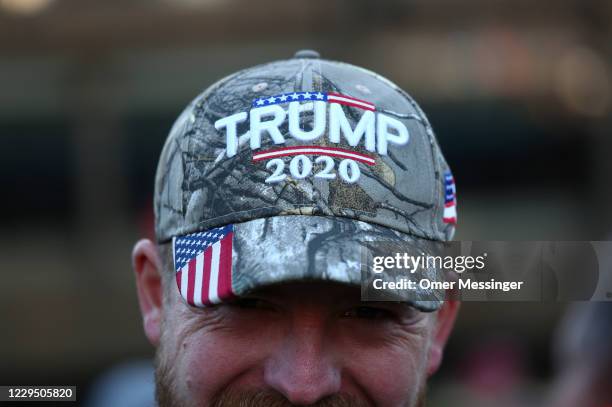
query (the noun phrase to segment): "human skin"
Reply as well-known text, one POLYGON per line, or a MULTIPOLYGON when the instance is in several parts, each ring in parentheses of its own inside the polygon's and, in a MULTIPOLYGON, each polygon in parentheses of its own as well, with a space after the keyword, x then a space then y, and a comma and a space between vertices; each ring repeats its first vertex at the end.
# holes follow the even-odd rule
POLYGON ((323 282, 299 282, 266 287, 232 303, 201 309, 190 307, 181 299, 177 289, 163 289, 172 280, 161 276, 171 270, 164 270, 155 243, 142 239, 133 250, 133 263, 145 333, 150 342, 157 348, 157 376, 164 376, 160 402, 170 405, 214 405, 213 400, 231 393, 266 391, 289 403, 296 405, 309 405, 344 397, 361 405, 384 406, 417 406, 424 391, 427 378, 437 370, 440 364, 444 345, 452 328, 458 308, 458 302, 448 301, 436 313, 422 313, 405 304, 360 302, 360 288, 323 282))

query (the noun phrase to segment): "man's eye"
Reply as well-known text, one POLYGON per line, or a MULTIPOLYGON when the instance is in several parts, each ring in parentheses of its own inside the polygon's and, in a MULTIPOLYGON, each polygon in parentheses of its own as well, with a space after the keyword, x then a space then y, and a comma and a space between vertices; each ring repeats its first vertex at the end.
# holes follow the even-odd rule
POLYGON ((375 319, 386 319, 393 318, 393 314, 391 311, 381 308, 372 307, 366 306, 359 306, 361 307, 356 307, 344 312, 343 317, 350 318, 375 319))
POLYGON ((266 301, 256 298, 240 298, 231 303, 235 306, 242 309, 270 309, 272 308, 271 304, 266 301))

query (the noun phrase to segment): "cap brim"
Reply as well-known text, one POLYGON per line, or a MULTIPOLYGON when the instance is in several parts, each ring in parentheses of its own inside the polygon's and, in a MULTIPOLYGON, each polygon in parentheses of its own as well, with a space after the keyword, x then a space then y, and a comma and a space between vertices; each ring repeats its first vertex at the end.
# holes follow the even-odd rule
MULTIPOLYGON (((219 287, 210 299, 204 291, 198 304, 215 303, 242 296, 262 287, 284 283, 306 281, 326 281, 362 287, 362 298, 363 294, 362 278, 367 278, 364 274, 364 251, 377 242, 390 242, 422 253, 429 251, 432 242, 377 225, 347 218, 301 215, 288 215, 257 219, 233 225, 232 230, 224 240, 231 239, 225 247, 225 256, 221 250, 220 259, 212 259, 213 267, 222 268, 203 289, 208 292, 214 284, 219 287)), ((429 312, 439 309, 443 301, 444 292, 419 289, 401 293, 392 293, 390 299, 406 301, 420 310, 429 312)), ((193 287, 190 296, 186 286, 181 290, 181 278, 176 278, 182 295, 189 303, 193 303, 193 287)), ((195 292, 202 287, 195 282, 208 279, 204 276, 191 276, 191 285, 196 284, 195 292)), ((204 258, 201 262, 205 270, 199 274, 206 274, 206 262, 204 258)), ((406 278, 418 278, 408 272, 406 278)), ((183 276, 183 282, 188 280, 183 276)))

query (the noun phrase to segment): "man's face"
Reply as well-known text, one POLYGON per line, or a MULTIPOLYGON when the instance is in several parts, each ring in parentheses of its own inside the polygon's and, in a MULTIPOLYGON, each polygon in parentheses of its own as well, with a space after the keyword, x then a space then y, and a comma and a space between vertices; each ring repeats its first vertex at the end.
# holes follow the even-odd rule
MULTIPOLYGON (((182 405, 213 405, 213 401, 225 397, 233 400, 260 391, 269 392, 268 396, 293 404, 310 404, 341 396, 365 405, 392 406, 413 406, 424 388, 427 368, 427 353, 433 326, 433 315, 422 313, 405 304, 385 303, 360 303, 360 289, 322 283, 305 283, 270 287, 233 303, 206 309, 193 309, 176 298, 165 312, 161 342, 157 357, 159 394, 162 401, 182 405)), ((258 405, 269 405, 264 397, 258 405)))
POLYGON ((438 367, 442 345, 450 328, 441 328, 438 313, 422 313, 406 304, 386 302, 360 302, 360 288, 328 283, 294 283, 268 287, 233 302, 203 309, 193 308, 183 302, 175 286, 164 290, 168 298, 158 302, 160 319, 159 327, 151 322, 150 309, 143 305, 143 292, 148 284, 136 261, 137 281, 147 336, 158 347, 156 358, 157 395, 161 406, 283 406, 288 405, 357 406, 418 406, 422 402, 427 377, 438 367))

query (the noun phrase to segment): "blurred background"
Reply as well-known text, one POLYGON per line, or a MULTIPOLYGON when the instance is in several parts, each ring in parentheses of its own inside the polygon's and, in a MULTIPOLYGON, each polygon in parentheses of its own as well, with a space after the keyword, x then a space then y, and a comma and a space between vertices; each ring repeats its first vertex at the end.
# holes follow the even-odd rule
MULTIPOLYGON (((612 230, 612 2, 605 0, 466 0, 462 1, 380 0, 239 1, 235 0, 0 0, 0 277, 0 384, 77 384, 80 404, 119 405, 100 401, 100 390, 124 374, 146 381, 153 351, 143 335, 130 262, 131 247, 138 238, 152 235, 152 195, 154 171, 165 138, 175 118, 194 96, 218 79, 241 68, 291 56, 300 48, 314 48, 324 57, 360 65, 384 75, 409 92, 427 113, 457 180, 459 217, 457 240, 607 240, 612 230)), ((431 406, 458 405, 536 405, 556 376, 553 354, 556 332, 569 304, 491 304, 465 303, 442 368, 430 385, 431 406)))

